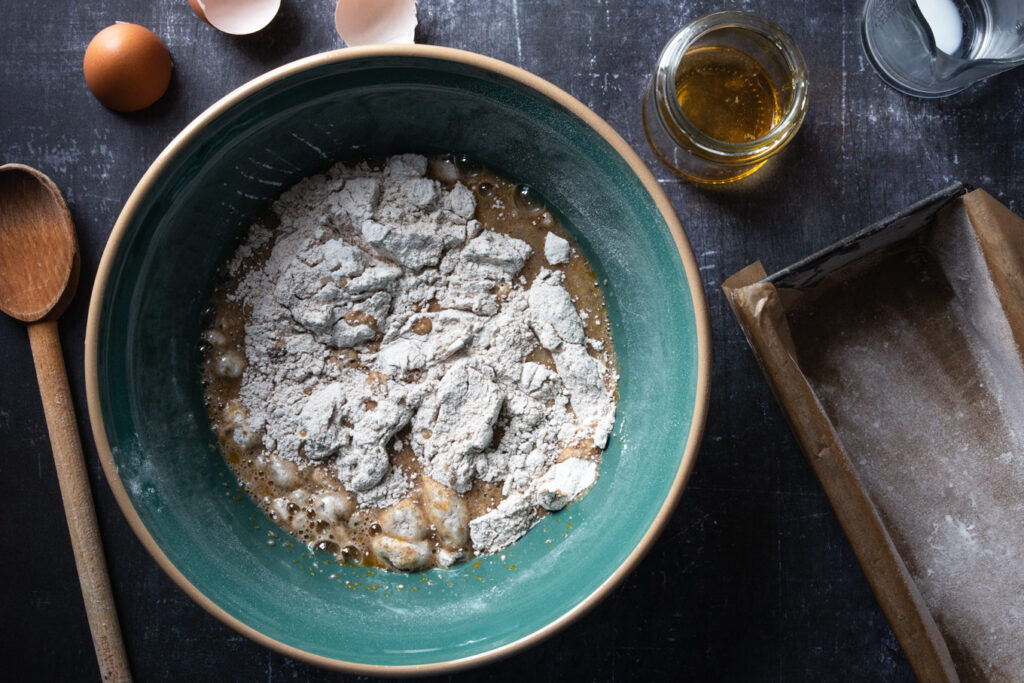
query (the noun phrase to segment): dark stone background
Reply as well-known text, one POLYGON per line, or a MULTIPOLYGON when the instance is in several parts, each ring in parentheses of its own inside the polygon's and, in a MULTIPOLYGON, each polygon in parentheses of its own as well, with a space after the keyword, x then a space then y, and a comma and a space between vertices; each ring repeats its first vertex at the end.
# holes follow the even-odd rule
MULTIPOLYGON (((773 271, 955 180, 971 181, 1019 212, 1024 186, 1024 71, 1006 73, 950 98, 931 102, 906 97, 883 85, 863 56, 859 35, 860 1, 847 0, 719 2, 618 0, 469 2, 421 0, 417 41, 475 51, 517 64, 564 88, 604 117, 649 163, 678 210, 700 264, 710 305, 715 361, 710 416, 698 464, 678 510, 649 556, 607 600, 558 636, 505 661, 450 678, 462 680, 564 679, 829 680, 911 680, 912 674, 818 484, 801 454, 719 290, 722 279, 757 258, 773 271), (752 10, 782 25, 803 49, 812 82, 809 114, 796 140, 770 168, 726 190, 701 189, 678 179, 657 163, 642 134, 639 97, 661 47, 680 26, 706 13, 732 8, 752 10)), ((249 38, 222 35, 195 18, 184 0, 0 1, 0 162, 25 162, 49 174, 64 191, 77 225, 82 255, 80 294, 62 319, 63 343, 128 654, 138 680, 232 680, 325 679, 333 675, 267 651, 225 627, 190 601, 151 560, 122 517, 99 467, 87 420, 83 372, 83 343, 88 294, 104 244, 123 203, 150 162, 188 122, 227 91, 284 62, 342 46, 333 28, 333 0, 287 0, 271 27, 249 38), (176 66, 169 94, 146 112, 125 116, 106 110, 91 97, 81 75, 82 54, 91 36, 117 19, 151 27, 169 46, 176 66)), ((5 317, 0 322, 0 666, 20 680, 89 680, 97 676, 25 332, 5 317)))

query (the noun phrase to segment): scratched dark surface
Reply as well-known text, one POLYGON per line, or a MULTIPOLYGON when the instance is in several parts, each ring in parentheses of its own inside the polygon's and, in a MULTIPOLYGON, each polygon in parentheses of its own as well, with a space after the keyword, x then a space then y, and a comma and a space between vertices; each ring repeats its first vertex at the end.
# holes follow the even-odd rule
MULTIPOLYGON (((684 223, 701 268, 710 306, 715 360, 710 415, 698 464, 680 506, 651 553, 608 599, 563 632, 524 653, 451 679, 628 680, 637 679, 902 681, 914 678, 817 482, 776 406, 719 289, 722 279, 757 258, 775 270, 959 178, 984 188, 1019 213, 1024 192, 1024 70, 1004 74, 942 101, 910 99, 884 86, 864 59, 859 37, 860 1, 810 0, 743 2, 610 0, 466 2, 421 0, 417 41, 480 52, 521 66, 564 88, 610 122, 654 170, 684 223), (788 150, 766 170, 727 190, 709 191, 682 182, 657 163, 642 135, 639 97, 660 48, 679 26, 703 14, 731 7, 755 11, 779 23, 794 36, 809 66, 812 85, 807 122, 788 150)), ((271 27, 252 37, 227 37, 197 20, 183 0, 0 1, 0 162, 23 162, 40 168, 62 187, 77 225, 82 255, 80 294, 62 319, 62 338, 128 655, 138 680, 324 680, 334 675, 270 652, 236 634, 196 606, 158 568, 126 524, 101 473, 87 420, 83 373, 83 344, 88 295, 104 244, 121 207, 149 163, 185 124, 230 89, 284 62, 342 46, 332 27, 332 0, 287 0, 271 27), (117 19, 153 28, 171 50, 176 67, 169 94, 146 112, 128 116, 109 112, 92 99, 81 76, 82 55, 91 35, 117 19)), ((98 674, 82 605, 25 332, 5 317, 0 327, 0 669, 27 680, 90 680, 98 674)))

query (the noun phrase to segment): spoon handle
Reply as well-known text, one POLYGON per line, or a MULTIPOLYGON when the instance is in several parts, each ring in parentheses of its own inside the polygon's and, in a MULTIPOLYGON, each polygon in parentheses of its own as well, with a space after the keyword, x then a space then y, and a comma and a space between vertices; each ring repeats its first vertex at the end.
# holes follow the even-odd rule
POLYGON ((89 481, 76 421, 56 321, 42 321, 27 326, 52 449, 85 606, 103 681, 130 681, 131 677, 105 562, 89 481))

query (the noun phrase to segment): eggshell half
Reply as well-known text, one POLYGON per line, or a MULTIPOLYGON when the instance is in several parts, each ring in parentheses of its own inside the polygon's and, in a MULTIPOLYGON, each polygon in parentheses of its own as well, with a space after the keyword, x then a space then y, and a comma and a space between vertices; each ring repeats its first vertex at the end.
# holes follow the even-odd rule
POLYGON ((223 32, 235 35, 245 35, 254 33, 264 28, 274 19, 280 8, 281 0, 194 0, 193 10, 198 5, 197 14, 214 27, 223 32))
POLYGON ((335 23, 338 33, 349 47, 372 44, 395 43, 413 43, 417 19, 416 0, 339 0, 335 11, 335 23))

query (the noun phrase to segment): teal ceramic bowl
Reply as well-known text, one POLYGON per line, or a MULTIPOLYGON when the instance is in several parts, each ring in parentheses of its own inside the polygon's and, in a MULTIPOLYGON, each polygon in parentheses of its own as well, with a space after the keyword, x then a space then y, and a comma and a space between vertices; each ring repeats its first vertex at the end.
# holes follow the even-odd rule
POLYGON ((156 160, 135 189, 114 228, 99 269, 89 314, 86 352, 89 407, 94 434, 108 480, 129 523, 161 566, 199 604, 230 626, 267 647, 314 664, 368 674, 425 674, 478 664, 523 648, 563 626, 605 596, 643 556, 671 514, 692 469, 705 419, 710 373, 710 343, 706 306, 694 256, 665 195, 643 163, 618 135, 582 104, 544 80, 504 63, 469 53, 424 45, 346 49, 298 61, 260 77, 223 98, 184 130, 156 160), (596 486, 583 500, 547 518, 504 553, 450 569, 407 575, 337 565, 279 534, 276 544, 267 544, 273 525, 237 486, 207 426, 199 380, 200 310, 213 286, 215 270, 249 224, 285 187, 355 152, 384 153, 463 151, 503 175, 534 186, 576 237, 604 285, 621 373, 618 419, 596 486))

